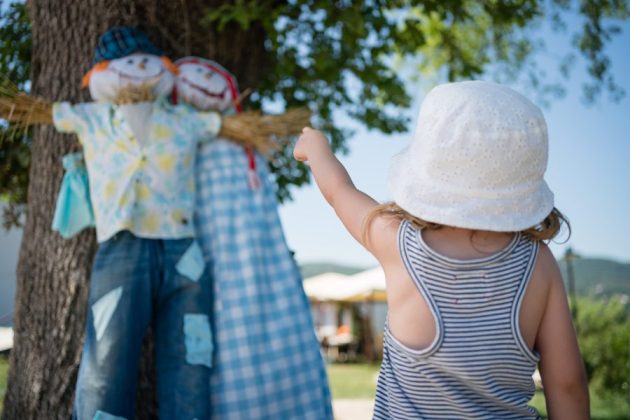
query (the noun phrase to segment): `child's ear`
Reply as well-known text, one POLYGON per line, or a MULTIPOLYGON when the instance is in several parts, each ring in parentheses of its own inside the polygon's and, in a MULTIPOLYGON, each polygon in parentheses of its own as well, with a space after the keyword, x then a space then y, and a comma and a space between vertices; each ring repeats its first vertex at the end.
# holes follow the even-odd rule
POLYGON ((161 60, 165 68, 169 71, 174 75, 178 75, 179 73, 179 68, 167 57, 162 55, 161 60))
POLYGON ((110 61, 106 60, 98 63, 95 65, 83 76, 82 81, 82 88, 85 88, 89 86, 90 80, 93 73, 103 71, 107 69, 109 65, 110 61))

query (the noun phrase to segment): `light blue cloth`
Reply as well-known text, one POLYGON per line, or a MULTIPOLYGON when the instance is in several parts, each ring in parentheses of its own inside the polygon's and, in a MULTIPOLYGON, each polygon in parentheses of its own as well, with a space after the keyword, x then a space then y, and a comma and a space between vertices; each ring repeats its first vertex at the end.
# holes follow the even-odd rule
POLYGON ((212 271, 214 295, 213 324, 215 355, 210 382, 211 418, 235 420, 277 419, 332 420, 331 398, 325 368, 314 329, 309 303, 303 289, 301 276, 286 243, 278 214, 275 185, 270 176, 266 161, 260 155, 256 157, 257 174, 261 182, 260 189, 251 189, 248 182, 248 158, 243 148, 221 139, 203 145, 197 157, 197 197, 196 218, 197 236, 212 271))
POLYGON ((123 286, 120 286, 107 293, 96 301, 91 307, 92 314, 94 321, 94 325, 96 340, 99 341, 104 335, 107 327, 119 303, 123 293, 123 286))
POLYGON ((212 352, 213 348, 212 341, 212 335, 208 315, 204 314, 184 314, 184 330, 186 353, 186 361, 192 365, 203 365, 208 367, 212 367, 212 352))
POLYGON ((201 249, 197 241, 193 241, 186 253, 182 256, 176 265, 177 272, 193 281, 198 281, 204 272, 205 267, 205 263, 201 249))
POLYGON ((52 225, 52 229, 59 232, 61 236, 67 239, 75 235, 85 228, 89 227, 93 227, 95 223, 93 211, 90 199, 88 176, 82 153, 78 152, 65 155, 62 160, 65 172, 58 196, 52 225))
POLYGON ((126 418, 112 415, 99 410, 95 415, 93 419, 94 420, 127 420, 126 418))

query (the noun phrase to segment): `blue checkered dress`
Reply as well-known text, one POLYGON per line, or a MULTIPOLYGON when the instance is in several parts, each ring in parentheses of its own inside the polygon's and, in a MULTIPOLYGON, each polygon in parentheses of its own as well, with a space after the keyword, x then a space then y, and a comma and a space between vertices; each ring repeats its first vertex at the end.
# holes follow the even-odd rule
POLYGON ((223 140, 203 145, 197 159, 197 218, 198 234, 207 262, 213 266, 215 303, 214 312, 215 355, 211 378, 211 411, 213 419, 306 419, 321 420, 332 419, 331 398, 324 365, 315 335, 308 301, 303 290, 301 276, 286 244, 278 215, 275 191, 266 163, 260 156, 256 157, 257 172, 262 182, 260 189, 252 190, 248 184, 248 158, 243 148, 223 140))

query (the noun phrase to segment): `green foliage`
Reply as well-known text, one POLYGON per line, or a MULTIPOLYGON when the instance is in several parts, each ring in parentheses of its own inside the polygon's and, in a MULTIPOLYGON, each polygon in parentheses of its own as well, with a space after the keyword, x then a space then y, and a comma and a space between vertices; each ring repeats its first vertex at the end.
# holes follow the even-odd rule
POLYGON ((12 1, 6 6, 4 2, 0 2, 0 74, 7 77, 12 81, 17 84, 20 89, 25 89, 30 76, 31 44, 31 30, 25 3, 18 1, 12 1))
MULTIPOLYGON (((274 66, 252 97, 254 104, 261 107, 267 101, 284 101, 287 106, 309 105, 317 114, 316 125, 328 133, 334 150, 344 151, 344 141, 351 133, 334 123, 335 112, 341 110, 371 129, 377 129, 385 134, 406 131, 409 121, 402 111, 410 104, 410 98, 399 73, 401 61, 416 60, 422 75, 451 80, 473 78, 489 72, 498 81, 522 80, 539 94, 541 102, 563 93, 562 85, 549 81, 548 73, 537 64, 537 55, 544 47, 544 42, 536 32, 545 18, 553 19, 555 31, 566 31, 565 17, 577 14, 584 22, 584 26, 573 34, 575 51, 586 59, 591 82, 583 88, 587 101, 594 101, 606 88, 613 99, 620 99, 624 92, 613 80, 605 50, 606 45, 619 30, 614 26, 606 26, 611 20, 628 19, 628 1, 583 0, 579 5, 563 0, 545 2, 537 0, 494 1, 426 0, 421 1, 389 0, 344 1, 296 0, 284 2, 237 0, 211 10, 204 21, 221 29, 234 22, 247 29, 255 20, 262 24, 268 36, 266 45, 274 66)), ((294 162, 285 150, 272 165, 279 181, 281 198, 289 197, 287 186, 304 184, 308 178, 304 165, 294 162)), ((574 63, 574 54, 569 54, 558 62, 558 74, 567 76, 574 63)))
MULTIPOLYGON (((630 420, 630 401, 626 398, 625 400, 615 395, 596 393, 590 388, 590 418, 593 420, 630 420)), ((538 389, 528 405, 534 406, 544 420, 548 418, 546 404, 543 391, 538 389)))
MULTIPOLYGON (((250 99, 255 108, 271 103, 283 103, 288 107, 307 105, 317 114, 314 124, 329 134, 334 150, 345 152, 345 141, 352 132, 335 124, 335 112, 343 111, 369 128, 378 130, 386 134, 406 131, 409 121, 403 110, 409 106, 411 100, 400 74, 401 64, 414 60, 424 78, 455 80, 490 74, 499 81, 523 79, 543 98, 561 93, 563 87, 547 81, 551 78, 537 64, 537 55, 545 46, 537 31, 544 19, 550 19, 556 31, 567 31, 566 16, 576 15, 583 21, 582 27, 568 34, 573 38, 574 51, 558 61, 559 74, 567 77, 578 53, 584 57, 591 79, 584 89, 586 99, 593 102, 606 90, 613 100, 620 99, 624 93, 612 77, 605 47, 620 30, 614 23, 630 18, 628 0, 583 0, 579 2, 564 0, 495 0, 483 2, 468 0, 369 0, 361 1, 287 0, 237 0, 223 3, 206 14, 200 22, 222 29, 233 23, 246 30, 254 24, 262 25, 266 33, 265 44, 272 67, 250 99)), ((9 5, 0 7, 0 72, 26 87, 29 71, 30 35, 26 9, 22 2, 12 1, 9 5)), ((3 138, 0 144, 0 196, 20 204, 24 198, 26 187, 27 150, 18 150, 25 142, 10 143, 3 138)), ((278 180, 280 200, 290 198, 290 185, 299 186, 309 180, 305 165, 294 161, 288 148, 276 156, 271 165, 278 180)))
MULTIPOLYGON (((19 224, 20 217, 26 204, 30 162, 30 133, 26 132, 20 133, 3 123, 0 127, 0 200, 7 202, 4 212, 3 220, 5 228, 19 224)), ((31 32, 25 4, 21 2, 12 2, 7 5, 0 3, 0 75, 10 80, 23 90, 28 90, 30 73, 31 45, 31 32)))
POLYGON ((227 24, 235 21, 239 26, 245 30, 249 29, 251 23, 265 19, 265 15, 267 12, 267 6, 258 2, 254 2, 243 0, 237 0, 233 3, 225 3, 208 12, 207 16, 201 21, 216 24, 219 31, 223 30, 227 24))
POLYGON ((585 19, 582 32, 574 37, 574 43, 588 60, 588 71, 593 81, 585 86, 586 100, 592 100, 601 94, 602 89, 606 87, 613 99, 618 100, 623 96, 623 92, 610 75, 610 61, 604 53, 604 45, 611 37, 620 32, 621 28, 617 25, 604 26, 604 19, 609 18, 623 20, 630 18, 630 7, 627 1, 621 0, 590 0, 580 2, 579 11, 585 19))
POLYGON ((614 297, 607 300, 596 300, 582 299, 578 300, 578 316, 576 324, 580 346, 589 378, 593 389, 600 395, 611 395, 626 398, 629 405, 630 385, 630 309, 628 303, 628 296, 614 297))

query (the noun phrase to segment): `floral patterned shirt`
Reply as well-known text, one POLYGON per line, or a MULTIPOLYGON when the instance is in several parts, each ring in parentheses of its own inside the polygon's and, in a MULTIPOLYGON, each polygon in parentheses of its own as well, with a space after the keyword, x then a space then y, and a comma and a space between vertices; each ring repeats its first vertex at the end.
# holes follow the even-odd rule
POLYGON ((165 99, 154 102, 150 120, 149 135, 147 141, 141 144, 136 138, 118 106, 108 103, 82 103, 74 105, 67 103, 56 103, 53 108, 53 121, 58 131, 76 133, 83 146, 88 173, 98 241, 102 243, 121 230, 127 230, 140 237, 149 238, 172 239, 194 237, 193 213, 194 207, 194 163, 198 142, 216 136, 220 127, 220 116, 215 113, 199 112, 186 105, 171 105, 165 99))

